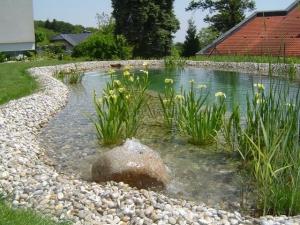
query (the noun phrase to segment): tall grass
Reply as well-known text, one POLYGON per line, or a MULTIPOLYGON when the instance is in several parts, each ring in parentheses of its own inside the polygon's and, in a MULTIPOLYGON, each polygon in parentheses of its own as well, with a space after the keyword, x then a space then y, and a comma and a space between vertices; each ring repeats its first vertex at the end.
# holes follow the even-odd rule
POLYGON ((113 75, 115 72, 111 70, 111 81, 107 83, 107 85, 103 92, 102 97, 98 98, 96 94, 94 94, 94 103, 95 105, 97 118, 94 122, 97 132, 99 140, 102 144, 106 145, 119 144, 124 138, 130 138, 135 136, 139 127, 141 119, 141 111, 146 103, 146 98, 145 93, 149 85, 148 76, 148 71, 142 70, 140 76, 136 76, 127 69, 126 69, 121 80, 115 79, 113 75))
POLYGON ((268 91, 262 84, 256 84, 253 93, 253 98, 247 97, 247 109, 246 116, 243 124, 243 117, 240 121, 237 111, 233 112, 234 117, 238 118, 231 123, 231 129, 240 132, 236 137, 236 146, 244 162, 245 169, 249 171, 253 178, 256 187, 257 197, 257 206, 263 215, 270 214, 278 215, 283 214, 290 215, 294 215, 300 212, 300 166, 299 119, 300 112, 299 105, 300 103, 299 92, 291 96, 289 87, 280 83, 271 83, 268 91))
POLYGON ((60 80, 64 82, 65 83, 73 85, 80 83, 81 83, 83 77, 83 73, 77 70, 79 69, 75 68, 76 69, 70 69, 70 71, 56 71, 53 76, 60 80))
POLYGON ((164 95, 163 97, 160 93, 159 96, 159 98, 162 108, 163 113, 164 121, 167 127, 171 129, 174 125, 175 120, 174 122, 176 112, 175 93, 175 91, 173 87, 172 86, 174 81, 171 79, 165 79, 165 84, 164 95))
POLYGON ((200 85, 196 89, 194 81, 190 81, 190 89, 186 91, 182 89, 180 94, 176 95, 172 85, 174 80, 170 79, 165 79, 165 87, 164 98, 160 94, 159 97, 166 125, 170 128, 177 128, 181 134, 188 137, 190 143, 197 145, 205 145, 214 142, 217 135, 222 126, 226 110, 225 103, 225 94, 221 92, 217 93, 216 94, 217 101, 211 105, 208 100, 209 93, 206 89, 206 85, 200 85))
POLYGON ((198 55, 194 57, 189 58, 191 59, 190 60, 201 61, 205 61, 226 62, 245 62, 264 63, 268 63, 275 64, 284 63, 288 64, 293 63, 300 63, 299 57, 274 56, 270 55, 262 55, 258 56, 248 55, 213 55, 209 56, 205 55, 198 55))
POLYGON ((178 125, 180 132, 188 136, 191 143, 197 145, 205 145, 214 142, 219 130, 221 129, 223 118, 225 115, 226 110, 225 105, 225 94, 220 92, 216 94, 217 101, 210 105, 208 101, 208 97, 209 93, 202 88, 200 88, 200 93, 196 93, 194 82, 192 80, 189 92, 183 92, 184 100, 178 106, 178 125))
POLYGON ((173 56, 169 56, 164 58, 164 64, 166 68, 183 68, 186 64, 186 59, 179 57, 173 56))

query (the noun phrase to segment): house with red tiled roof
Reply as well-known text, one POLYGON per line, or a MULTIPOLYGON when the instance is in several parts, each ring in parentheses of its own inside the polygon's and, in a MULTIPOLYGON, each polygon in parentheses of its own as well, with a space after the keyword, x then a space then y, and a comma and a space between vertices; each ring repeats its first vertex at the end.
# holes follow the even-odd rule
POLYGON ((300 0, 297 0, 285 10, 279 11, 270 11, 256 12, 246 19, 221 36, 212 43, 196 54, 215 55, 253 55, 294 56, 300 56, 300 6, 299 4, 300 0))

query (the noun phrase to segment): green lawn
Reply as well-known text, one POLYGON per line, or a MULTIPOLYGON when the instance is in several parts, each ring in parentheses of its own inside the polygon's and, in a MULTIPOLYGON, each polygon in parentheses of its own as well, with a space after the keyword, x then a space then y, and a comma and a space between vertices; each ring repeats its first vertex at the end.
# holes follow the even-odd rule
POLYGON ((70 61, 46 60, 41 61, 24 62, 8 63, 0 63, 0 105, 5 103, 13 99, 17 99, 24 96, 28 95, 32 93, 38 89, 38 84, 35 79, 30 76, 26 71, 27 69, 32 67, 52 65, 59 64, 70 63, 70 61))
POLYGON ((0 200, 0 224, 3 225, 64 225, 71 224, 66 222, 64 223, 57 223, 48 218, 45 217, 35 213, 35 212, 29 210, 21 209, 13 209, 6 204, 5 205, 4 201, 0 200))

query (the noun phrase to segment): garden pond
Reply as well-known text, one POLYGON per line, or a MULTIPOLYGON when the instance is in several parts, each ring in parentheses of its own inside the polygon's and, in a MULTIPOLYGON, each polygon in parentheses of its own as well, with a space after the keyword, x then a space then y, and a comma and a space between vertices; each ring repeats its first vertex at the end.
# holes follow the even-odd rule
MULTIPOLYGON (((198 202, 204 202, 210 206, 224 209, 239 208, 242 197, 246 193, 243 186, 244 181, 238 169, 239 160, 232 157, 232 153, 226 153, 224 145, 220 143, 202 147, 191 145, 183 138, 174 133, 169 133, 157 124, 148 122, 138 133, 137 138, 144 144, 159 152, 163 160, 171 171, 172 181, 164 193, 172 197, 177 197, 198 202)), ((83 179, 90 180, 90 168, 93 161, 98 157, 101 152, 109 150, 109 148, 101 146, 98 141, 94 125, 91 119, 95 116, 93 98, 94 90, 99 96, 110 77, 105 71, 86 72, 81 83, 77 85, 70 85, 70 96, 66 107, 43 128, 40 138, 40 142, 45 149, 47 156, 60 173, 73 174, 83 179)), ((244 111, 247 93, 251 93, 254 83, 263 83, 267 89, 270 79, 266 76, 261 76, 232 72, 218 71, 190 67, 183 69, 149 69, 150 90, 154 92, 163 92, 166 78, 174 79, 173 87, 179 92, 181 87, 189 89, 190 80, 194 80, 195 84, 205 84, 211 92, 211 98, 214 98, 214 93, 223 91, 226 95, 226 103, 229 110, 237 102, 244 111)), ((296 90, 298 84, 294 83, 291 88, 296 90)), ((282 83, 287 82, 282 79, 282 83)))

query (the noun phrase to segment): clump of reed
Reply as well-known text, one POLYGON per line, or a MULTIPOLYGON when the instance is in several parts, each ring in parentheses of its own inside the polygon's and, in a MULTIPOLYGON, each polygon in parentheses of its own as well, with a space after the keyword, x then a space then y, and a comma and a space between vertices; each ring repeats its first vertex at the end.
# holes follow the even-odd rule
POLYGON ((73 68, 68 71, 56 71, 53 76, 67 84, 69 84, 73 85, 81 83, 83 77, 83 73, 81 72, 76 68, 74 70, 73 68))
POLYGON ((256 84, 253 93, 253 98, 247 97, 247 104, 246 117, 242 119, 237 109, 233 111, 231 118, 235 118, 226 124, 231 128, 227 135, 229 141, 236 144, 235 148, 240 154, 243 161, 244 169, 249 171, 255 184, 257 196, 257 207, 263 215, 270 214, 278 215, 282 214, 289 215, 294 215, 300 212, 300 167, 299 118, 300 112, 299 105, 300 103, 299 92, 291 97, 288 85, 271 83, 268 91, 263 84, 256 84))
POLYGON ((166 68, 183 68, 186 64, 186 59, 180 57, 174 56, 169 56, 164 58, 164 64, 166 68))
POLYGON ((99 140, 103 145, 119 144, 123 139, 130 138, 135 136, 139 127, 141 120, 141 111, 146 103, 146 91, 149 85, 148 76, 148 70, 141 70, 141 75, 136 76, 131 72, 129 68, 126 68, 123 73, 122 79, 118 80, 112 75, 116 72, 112 70, 109 71, 111 78, 103 92, 103 94, 99 99, 95 93, 94 96, 94 103, 95 105, 97 118, 94 122, 97 132, 99 140))
POLYGON ((190 89, 187 91, 181 89, 181 93, 176 95, 174 89, 172 88, 173 80, 171 79, 165 79, 165 87, 164 96, 159 96, 164 117, 165 122, 168 127, 178 129, 181 134, 188 137, 190 143, 197 145, 202 145, 209 144, 215 141, 215 139, 222 126, 226 110, 225 103, 226 94, 219 92, 214 95, 218 99, 211 105, 208 100, 209 92, 205 89, 207 89, 206 85, 199 85, 196 89, 194 81, 190 81, 190 89))

